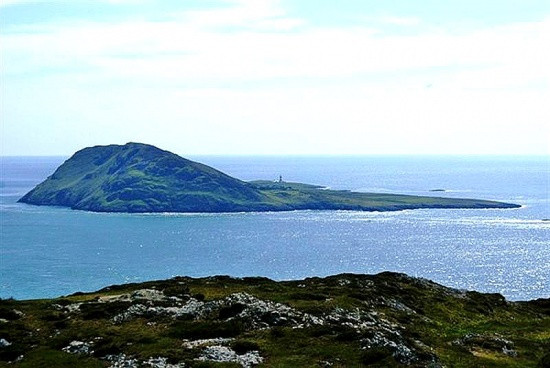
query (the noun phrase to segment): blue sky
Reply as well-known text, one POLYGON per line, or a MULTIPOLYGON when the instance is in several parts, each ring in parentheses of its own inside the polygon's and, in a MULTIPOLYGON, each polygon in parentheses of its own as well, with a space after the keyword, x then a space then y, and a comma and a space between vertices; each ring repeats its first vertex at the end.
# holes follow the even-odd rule
POLYGON ((550 154, 550 71, 550 1, 385 1, 345 0, 287 1, 283 0, 161 1, 140 0, 52 1, 3 0, 0 6, 0 39, 2 91, 2 155, 67 155, 85 146, 136 141, 147 142, 181 154, 550 154))

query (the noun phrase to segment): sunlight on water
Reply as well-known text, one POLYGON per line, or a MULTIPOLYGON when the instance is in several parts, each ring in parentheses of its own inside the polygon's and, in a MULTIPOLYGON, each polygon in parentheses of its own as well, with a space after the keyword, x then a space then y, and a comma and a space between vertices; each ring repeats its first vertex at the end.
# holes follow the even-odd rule
MULTIPOLYGON (((95 213, 59 208, 30 206, 16 203, 19 196, 11 193, 24 193, 52 172, 61 159, 44 162, 25 173, 25 158, 12 163, 25 180, 2 180, 0 203, 2 230, 0 297, 25 298, 56 296, 82 290, 93 290, 112 284, 171 277, 177 275, 202 276, 217 274, 240 276, 260 275, 278 279, 291 279, 347 272, 374 273, 389 270, 427 278, 451 287, 501 293, 513 300, 550 296, 550 222, 542 220, 550 216, 544 177, 549 172, 544 161, 511 162, 516 174, 507 174, 511 187, 493 168, 494 162, 464 162, 456 167, 451 186, 447 176, 436 174, 439 166, 449 168, 444 159, 426 162, 430 175, 407 171, 407 161, 367 158, 373 171, 344 177, 335 158, 330 166, 317 158, 303 159, 308 164, 291 171, 281 158, 222 158, 211 164, 241 178, 249 178, 253 172, 282 171, 291 180, 329 185, 338 188, 385 188, 391 192, 431 194, 429 188, 457 188, 437 195, 474 197, 509 201, 517 197, 522 208, 510 210, 409 210, 397 212, 315 211, 214 214, 117 214, 95 213), (400 180, 404 174, 409 180, 400 180)), ((359 158, 341 158, 349 168, 359 158)))

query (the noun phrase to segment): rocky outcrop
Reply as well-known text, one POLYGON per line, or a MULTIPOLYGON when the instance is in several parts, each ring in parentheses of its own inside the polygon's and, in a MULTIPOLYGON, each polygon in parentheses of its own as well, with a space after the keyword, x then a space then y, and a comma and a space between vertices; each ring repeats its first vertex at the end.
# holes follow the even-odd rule
POLYGON ((74 340, 74 341, 70 342, 70 344, 62 349, 62 351, 73 354, 79 354, 88 355, 92 353, 93 353, 92 346, 92 344, 86 342, 74 340))
POLYGON ((245 368, 250 368, 259 364, 263 363, 263 358, 260 356, 258 351, 254 351, 248 352, 244 354, 238 355, 235 351, 228 347, 219 345, 213 345, 205 348, 198 360, 202 361, 223 362, 232 362, 237 363, 241 365, 245 368))
MULTIPOLYGON (((238 321, 245 330, 259 330, 277 327, 305 328, 315 326, 323 326, 331 328, 347 328, 355 331, 358 335, 367 336, 360 340, 362 350, 381 348, 387 350, 399 362, 406 365, 423 361, 428 357, 430 362, 437 362, 437 357, 426 351, 425 347, 403 337, 398 326, 385 319, 377 312, 358 308, 350 309, 336 307, 326 313, 314 315, 302 312, 284 304, 261 299, 245 292, 234 293, 220 299, 204 302, 186 294, 180 297, 166 296, 163 292, 152 289, 142 289, 130 293, 101 297, 91 303, 113 304, 122 302, 131 303, 127 308, 111 318, 112 323, 121 324, 129 322, 137 318, 167 318, 175 320, 182 318, 196 320, 225 321, 238 321)), ((262 362, 263 358, 257 350, 239 354, 227 346, 234 339, 219 337, 209 339, 183 340, 183 347, 189 349, 202 349, 198 360, 239 363, 244 367, 251 367, 262 362)), ((91 353, 91 346, 85 342, 75 341, 62 350, 73 353, 87 354, 91 353)), ((397 301, 383 299, 381 303, 406 313, 416 313, 412 309, 397 301)), ((79 303, 75 305, 68 305, 62 308, 67 313, 80 313, 87 303, 79 303)), ((115 366, 132 366, 133 358, 119 357, 115 366)), ((347 284, 352 281, 342 279, 337 282, 347 284)))
POLYGON ((512 357, 516 357, 518 353, 514 348, 514 343, 497 335, 487 335, 471 333, 466 335, 461 338, 454 341, 453 344, 464 347, 471 351, 475 351, 475 349, 482 349, 495 351, 512 357))
POLYGON ((0 300, 0 317, 6 321, 0 324, 0 360, 18 366, 43 366, 54 357, 60 366, 76 366, 93 362, 103 366, 134 368, 190 368, 219 364, 244 367, 267 366, 311 366, 330 367, 357 366, 434 367, 451 366, 454 359, 459 359, 467 366, 481 366, 489 359, 511 366, 544 366, 549 358, 543 354, 550 346, 546 340, 550 304, 544 299, 528 302, 508 302, 500 294, 487 294, 447 288, 427 280, 386 272, 374 276, 345 274, 322 278, 277 282, 264 278, 236 278, 217 276, 198 279, 179 277, 175 279, 109 287, 92 294, 81 293, 50 301, 28 301, 0 300))
POLYGON ((161 357, 153 357, 148 359, 144 361, 140 361, 137 359, 129 357, 124 354, 119 354, 117 355, 110 355, 105 357, 105 360, 109 362, 110 364, 109 368, 184 368, 186 365, 182 363, 174 364, 168 363, 167 358, 161 357))

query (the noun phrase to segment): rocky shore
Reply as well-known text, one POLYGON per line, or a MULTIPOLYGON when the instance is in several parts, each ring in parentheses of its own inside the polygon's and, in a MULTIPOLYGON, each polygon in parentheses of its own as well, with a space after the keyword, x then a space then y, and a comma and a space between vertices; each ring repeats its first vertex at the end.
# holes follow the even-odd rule
POLYGON ((80 293, 56 299, 22 301, 0 300, 0 367, 153 367, 158 368, 203 367, 357 367, 365 366, 394 367, 548 367, 550 363, 550 299, 525 302, 509 302, 500 295, 452 289, 427 280, 387 272, 376 275, 359 275, 347 274, 295 281, 277 282, 263 278, 235 278, 220 276, 197 279, 180 277, 169 280, 112 286, 93 293, 80 293))

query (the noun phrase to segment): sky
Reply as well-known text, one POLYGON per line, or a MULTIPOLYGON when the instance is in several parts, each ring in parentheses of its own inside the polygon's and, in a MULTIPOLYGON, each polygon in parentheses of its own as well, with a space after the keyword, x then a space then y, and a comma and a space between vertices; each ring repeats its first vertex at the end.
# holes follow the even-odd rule
POLYGON ((0 155, 68 155, 86 146, 144 142, 184 155, 254 155, 469 154, 550 155, 550 1, 404 0, 217 0, 76 0, 64 1, 0 0, 0 24, 1 140, 0 155))

